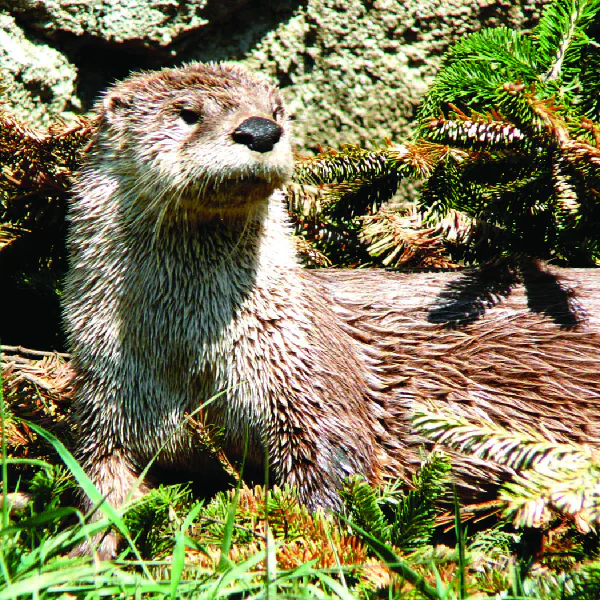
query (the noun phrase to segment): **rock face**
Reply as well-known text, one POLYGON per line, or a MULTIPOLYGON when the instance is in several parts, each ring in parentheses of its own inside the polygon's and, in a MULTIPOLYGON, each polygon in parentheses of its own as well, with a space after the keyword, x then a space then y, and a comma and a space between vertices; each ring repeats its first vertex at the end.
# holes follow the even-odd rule
MULTIPOLYGON (((291 18, 270 31, 247 53, 245 61, 252 67, 266 69, 283 84, 288 104, 298 117, 295 128, 296 140, 300 148, 314 149, 318 144, 336 147, 344 143, 360 143, 370 139, 380 141, 385 137, 395 138, 408 132, 416 108, 438 69, 442 54, 455 39, 483 27, 502 25, 518 28, 530 27, 539 14, 540 3, 454 0, 344 0, 310 0, 306 6, 296 11, 291 18)), ((218 47, 225 47, 227 32, 220 34, 218 47)), ((196 55, 204 60, 211 55, 202 48, 196 55)))
POLYGON ((52 47, 27 36, 11 15, 0 13, 0 100, 4 100, 11 109, 29 122, 47 125, 65 112, 80 109, 80 103, 76 95, 77 77, 77 69, 64 54, 52 47))
MULTIPOLYGON (((167 46, 184 34, 196 31, 206 25, 209 21, 204 15, 208 0, 190 0, 183 2, 175 0, 162 0, 151 2, 135 0, 97 0, 93 2, 74 2, 70 0, 2 0, 0 4, 10 11, 29 27, 33 28, 42 36, 56 39, 67 34, 100 38, 108 42, 117 44, 129 42, 135 45, 149 48, 167 46)), ((239 0, 231 0, 221 3, 221 12, 225 12, 233 6, 240 4, 239 0)))
POLYGON ((94 98, 111 82, 126 75, 130 70, 176 64, 189 60, 237 60, 267 72, 282 86, 289 105, 298 117, 295 128, 298 149, 306 151, 318 147, 402 137, 409 131, 416 107, 437 70, 444 50, 458 37, 483 27, 502 25, 524 29, 535 23, 544 0, 449 0, 312 0, 263 3, 256 0, 161 0, 153 3, 142 0, 104 0, 89 3, 66 0, 0 0, 0 47, 7 104, 29 121, 45 124, 52 118, 70 111, 88 110, 94 98))

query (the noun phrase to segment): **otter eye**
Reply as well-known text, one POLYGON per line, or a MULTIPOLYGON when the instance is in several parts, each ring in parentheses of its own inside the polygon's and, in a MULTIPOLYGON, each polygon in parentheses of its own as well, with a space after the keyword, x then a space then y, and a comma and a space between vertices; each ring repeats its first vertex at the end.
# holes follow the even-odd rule
POLYGON ((284 116, 284 110, 282 106, 278 106, 274 109, 273 114, 273 118, 274 120, 278 120, 284 116))
POLYGON ((181 109, 179 114, 181 119, 188 125, 194 125, 198 124, 201 120, 201 115, 196 111, 189 109, 181 109))

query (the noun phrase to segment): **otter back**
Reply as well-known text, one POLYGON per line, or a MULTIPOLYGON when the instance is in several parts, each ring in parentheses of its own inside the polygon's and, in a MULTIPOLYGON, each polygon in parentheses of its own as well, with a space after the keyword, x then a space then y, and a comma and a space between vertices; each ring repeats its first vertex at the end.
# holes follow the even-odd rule
MULTIPOLYGON (((459 406, 507 425, 517 423, 542 424, 553 436, 597 443, 599 386, 598 272, 557 271, 531 265, 518 271, 500 267, 481 272, 402 274, 379 271, 305 271, 298 264, 279 190, 293 170, 288 120, 278 90, 240 66, 192 64, 185 67, 135 75, 108 90, 97 106, 99 127, 76 184, 69 216, 71 263, 64 296, 64 313, 76 376, 75 409, 79 425, 78 457, 97 488, 114 506, 123 503, 146 464, 157 454, 159 465, 187 469, 204 478, 208 467, 185 417, 202 409, 205 420, 223 428, 224 451, 239 459, 248 440, 248 461, 260 469, 267 458, 275 482, 296 484, 301 500, 312 507, 339 508, 339 491, 345 477, 359 473, 374 483, 389 475, 410 480, 423 441, 410 428, 415 404, 426 401, 459 406)), ((507 475, 491 464, 456 455, 456 473, 464 488, 476 492, 507 475)), ((106 536, 99 550, 106 557, 114 551, 117 538, 106 536)))

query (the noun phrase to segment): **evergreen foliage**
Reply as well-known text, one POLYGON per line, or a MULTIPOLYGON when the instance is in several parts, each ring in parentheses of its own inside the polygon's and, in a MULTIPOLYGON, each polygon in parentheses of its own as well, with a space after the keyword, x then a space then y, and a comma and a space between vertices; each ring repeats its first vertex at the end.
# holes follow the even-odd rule
MULTIPOLYGON (((0 367, 4 380, 4 429, 6 445, 13 457, 26 458, 33 456, 52 462, 53 454, 51 447, 31 430, 27 421, 32 421, 52 431, 67 444, 73 439, 73 420, 71 415, 70 400, 67 395, 70 389, 72 373, 63 356, 53 353, 37 351, 25 351, 32 359, 16 353, 17 348, 8 346, 0 346, 0 367)), ((14 469, 21 476, 26 476, 26 465, 14 465, 14 469)))
POLYGON ((182 520, 178 515, 184 506, 186 510, 194 510, 193 496, 189 488, 183 485, 161 485, 148 492, 134 508, 127 513, 126 520, 129 530, 136 533, 134 540, 142 556, 148 559, 163 556, 173 548, 175 534, 181 524, 182 520))
MULTIPOLYGON (((581 266, 595 265, 600 259, 600 123, 600 87, 598 75, 600 56, 599 0, 558 0, 547 5, 540 22, 530 35, 502 27, 474 32, 451 47, 435 80, 418 111, 419 127, 415 139, 401 146, 388 146, 369 151, 349 147, 300 163, 296 177, 299 182, 319 185, 327 206, 312 216, 319 224, 316 229, 306 228, 303 212, 295 212, 303 234, 312 237, 327 256, 331 256, 326 240, 344 219, 359 235, 354 260, 386 265, 448 266, 454 261, 485 261, 502 254, 526 254, 560 263, 581 266), (393 195, 401 178, 408 177, 425 180, 418 204, 426 235, 415 236, 414 228, 398 226, 398 221, 411 216, 410 210, 402 207, 396 220, 381 216, 376 236, 365 233, 378 207, 393 195), (460 213, 460 229, 448 235, 440 221, 460 213)), ((351 257, 332 256, 334 260, 351 263, 351 257)))
MULTIPOLYGON (((389 143, 371 152, 354 146, 346 146, 339 152, 331 150, 317 157, 299 160, 294 178, 297 185, 288 188, 288 204, 296 225, 296 232, 309 241, 330 263, 356 266, 371 263, 376 259, 387 266, 404 262, 397 255, 430 262, 432 244, 439 250, 440 244, 437 239, 445 225, 437 224, 432 228, 409 208, 397 213, 392 227, 382 229, 381 224, 387 221, 378 210, 395 195, 401 179, 408 177, 419 179, 429 176, 439 160, 454 151, 441 145, 422 141, 395 146, 389 143), (365 218, 370 218, 370 227, 365 227, 365 218)), ((319 262, 309 259, 309 263, 319 262)))
POLYGON ((430 542, 435 526, 435 518, 439 511, 438 504, 447 491, 447 480, 450 469, 450 463, 446 456, 439 452, 433 452, 424 461, 418 473, 413 476, 412 489, 406 492, 400 486, 398 482, 389 483, 380 489, 375 489, 360 477, 356 476, 349 479, 344 490, 344 496, 348 518, 373 538, 383 543, 389 543, 404 551, 410 551, 424 546, 430 542))
POLYGON ((548 524, 559 514, 572 518, 581 531, 588 532, 600 523, 600 453, 594 446, 569 442, 560 443, 550 440, 537 430, 523 426, 514 426, 509 430, 479 415, 472 414, 456 406, 444 408, 422 405, 415 411, 414 426, 421 434, 434 441, 481 459, 503 465, 517 472, 501 489, 500 499, 506 503, 506 514, 510 515, 518 527, 541 527, 548 524))
MULTIPOLYGON (((29 268, 39 270, 51 266, 53 259, 62 258, 61 232, 65 218, 65 203, 71 184, 71 174, 79 165, 81 149, 89 139, 93 130, 93 123, 82 118, 70 126, 58 123, 44 133, 28 127, 6 114, 0 112, 0 163, 2 167, 0 174, 0 254, 10 251, 25 254, 25 248, 29 247, 29 268), (35 253, 30 249, 36 247, 35 253)), ((24 262, 16 261, 21 268, 24 262)))
POLYGON ((91 121, 81 118, 70 126, 59 122, 43 133, 19 122, 0 110, 0 286, 3 292, 2 303, 5 311, 13 313, 13 319, 4 321, 2 331, 4 342, 57 349, 61 347, 61 335, 58 323, 60 312, 58 301, 62 276, 66 270, 65 225, 66 203, 71 184, 71 175, 80 163, 80 152, 89 140, 94 127, 91 121))

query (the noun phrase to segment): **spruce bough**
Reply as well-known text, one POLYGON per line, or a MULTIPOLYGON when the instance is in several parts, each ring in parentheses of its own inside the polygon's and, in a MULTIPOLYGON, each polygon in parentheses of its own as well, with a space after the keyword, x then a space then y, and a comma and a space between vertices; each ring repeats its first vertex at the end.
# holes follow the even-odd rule
POLYGON ((369 151, 351 146, 299 163, 296 181, 320 186, 320 198, 291 202, 301 229, 331 261, 346 264, 361 262, 389 266, 440 266, 487 261, 502 255, 526 255, 569 266, 594 266, 600 259, 599 221, 600 167, 600 80, 600 28, 598 20, 599 0, 572 1, 558 0, 547 6, 537 27, 528 34, 501 27, 474 33, 457 42, 448 52, 441 68, 418 113, 418 126, 413 138, 400 145, 391 144, 369 151), (376 210, 396 192, 400 179, 407 177, 424 181, 417 207, 401 209, 394 214, 376 210), (339 252, 340 241, 344 241, 345 253, 339 252), (358 233, 350 242, 348 230, 358 233))

